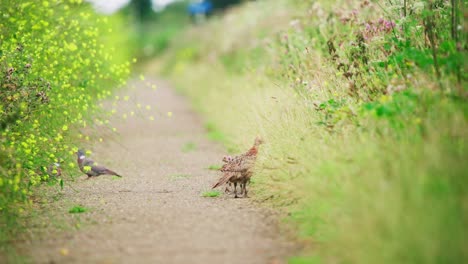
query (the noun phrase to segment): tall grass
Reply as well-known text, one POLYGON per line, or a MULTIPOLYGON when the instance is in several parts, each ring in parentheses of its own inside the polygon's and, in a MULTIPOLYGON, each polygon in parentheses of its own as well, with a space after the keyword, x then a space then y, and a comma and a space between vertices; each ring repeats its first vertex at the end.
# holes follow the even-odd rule
MULTIPOLYGON (((237 152, 246 149, 257 134, 262 135, 267 143, 262 147, 254 185, 257 200, 269 202, 290 212, 290 220, 297 228, 298 235, 310 246, 299 256, 291 259, 291 263, 461 263, 468 261, 468 223, 466 166, 464 162, 468 157, 465 143, 467 136, 466 75, 464 65, 466 43, 450 35, 451 7, 447 0, 431 4, 422 1, 380 2, 342 0, 338 1, 257 1, 232 10, 224 18, 214 18, 206 27, 189 30, 185 41, 175 43, 163 70, 173 79, 180 91, 192 99, 194 106, 205 116, 210 135, 224 142, 230 151, 237 152), (429 41, 430 30, 437 32, 437 39, 429 41)), ((460 35, 466 36, 466 30, 461 28, 460 35)))

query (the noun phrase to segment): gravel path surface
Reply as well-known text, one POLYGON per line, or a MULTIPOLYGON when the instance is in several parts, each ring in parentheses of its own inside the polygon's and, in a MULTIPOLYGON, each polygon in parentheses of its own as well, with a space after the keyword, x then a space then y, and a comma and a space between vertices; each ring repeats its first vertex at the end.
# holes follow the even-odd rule
POLYGON ((94 222, 76 231, 52 233, 27 247, 27 251, 36 263, 244 263, 275 264, 284 263, 287 256, 292 254, 294 246, 279 233, 277 226, 278 217, 268 210, 260 208, 249 199, 235 199, 228 195, 212 198, 201 197, 201 193, 209 189, 220 176, 219 172, 207 170, 210 165, 221 164, 221 159, 225 153, 221 146, 207 140, 201 121, 193 112, 185 99, 177 95, 164 82, 156 82, 158 88, 154 90, 144 82, 134 82, 135 88, 120 92, 122 97, 129 94, 130 100, 117 104, 120 118, 112 122, 120 135, 107 138, 95 148, 91 158, 123 175, 123 179, 117 180, 108 175, 88 180, 81 179, 73 187, 76 191, 66 188, 63 198, 73 204, 79 204, 93 209, 85 214, 94 222), (140 118, 130 117, 124 122, 120 114, 136 111, 136 102, 143 106, 139 111, 146 114, 140 118), (149 112, 156 112, 154 121, 148 120, 149 112), (145 109, 146 104, 153 107, 149 111, 145 109), (168 118, 167 111, 174 113, 168 118))

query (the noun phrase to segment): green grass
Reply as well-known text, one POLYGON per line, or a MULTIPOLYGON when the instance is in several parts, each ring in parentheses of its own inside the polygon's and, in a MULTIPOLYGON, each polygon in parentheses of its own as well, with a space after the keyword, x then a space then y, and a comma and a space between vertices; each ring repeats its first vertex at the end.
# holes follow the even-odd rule
POLYGON ((296 227, 298 237, 308 245, 302 255, 291 259, 291 263, 461 263, 468 261, 468 212, 465 205, 468 198, 468 182, 465 177, 467 152, 466 145, 468 125, 466 97, 462 92, 467 73, 461 72, 461 83, 457 77, 461 59, 467 56, 457 52, 449 31, 450 8, 446 5, 435 10, 421 10, 416 8, 422 1, 411 2, 411 15, 402 19, 398 3, 371 2, 371 6, 362 7, 359 0, 282 1, 257 1, 231 12, 229 18, 220 18, 189 32, 167 56, 169 75, 180 91, 191 99, 195 107, 210 122, 206 125, 208 133, 215 132, 231 153, 239 153, 249 148, 256 135, 260 135, 268 142, 261 146, 254 178, 256 199, 265 200, 289 213, 288 223, 296 227), (435 17, 439 43, 446 43, 436 51, 440 63, 441 77, 437 77, 431 48, 424 39, 424 19, 431 15, 435 17), (395 30, 380 28, 374 32, 366 31, 366 22, 377 26, 386 21, 395 23, 395 30))
POLYGON ((217 197, 221 195, 221 192, 215 190, 211 190, 209 191, 205 191, 200 195, 203 197, 217 197))
POLYGON ((191 152, 196 150, 197 149, 197 145, 195 143, 191 142, 188 142, 184 144, 182 148, 182 152, 191 152))
POLYGON ((315 257, 292 257, 288 259, 288 264, 317 264, 322 263, 320 259, 321 258, 315 257))
POLYGON ((78 213, 83 213, 88 211, 88 209, 82 206, 81 206, 77 205, 79 206, 74 206, 71 208, 70 208, 68 212, 73 214, 78 213))
POLYGON ((191 177, 191 175, 187 174, 173 174, 169 176, 170 178, 175 180, 180 179, 187 179, 191 177))
POLYGON ((216 127, 212 122, 209 122, 205 124, 205 128, 207 132, 207 135, 209 139, 215 141, 222 142, 226 140, 226 136, 218 129, 216 127))
POLYGON ((222 166, 220 165, 211 165, 207 167, 208 170, 212 170, 219 171, 217 170, 221 169, 222 166))

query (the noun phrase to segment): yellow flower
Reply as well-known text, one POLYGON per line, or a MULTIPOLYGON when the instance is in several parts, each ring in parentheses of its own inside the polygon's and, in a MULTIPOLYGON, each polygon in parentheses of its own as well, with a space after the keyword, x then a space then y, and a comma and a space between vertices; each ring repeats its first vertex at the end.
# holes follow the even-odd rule
POLYGON ((61 248, 60 251, 59 251, 62 256, 68 256, 69 254, 69 250, 66 248, 61 248))
POLYGON ((385 102, 391 101, 392 97, 391 96, 383 95, 379 98, 379 101, 382 103, 387 103, 385 102))
POLYGON ((73 43, 69 44, 68 43, 67 47, 70 51, 74 51, 78 49, 77 45, 73 43))

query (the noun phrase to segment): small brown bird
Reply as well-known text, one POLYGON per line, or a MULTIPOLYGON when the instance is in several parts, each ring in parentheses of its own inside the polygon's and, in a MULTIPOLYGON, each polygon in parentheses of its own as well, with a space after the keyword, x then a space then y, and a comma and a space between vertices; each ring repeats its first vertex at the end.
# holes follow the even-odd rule
POLYGON ((250 182, 250 179, 253 173, 253 170, 258 152, 258 147, 264 142, 259 136, 255 140, 254 144, 247 152, 237 156, 228 158, 226 157, 222 159, 227 163, 222 166, 221 171, 225 173, 219 180, 212 188, 215 188, 229 182, 234 184, 234 190, 235 198, 239 197, 237 196, 237 184, 239 183, 244 197, 248 197, 246 185, 250 182))
POLYGON ((119 177, 123 177, 122 176, 111 170, 106 168, 107 167, 97 165, 94 161, 90 159, 85 157, 85 154, 83 150, 78 150, 76 154, 77 154, 77 162, 80 169, 80 170, 88 176, 88 179, 92 177, 94 177, 102 175, 114 175, 119 177))

